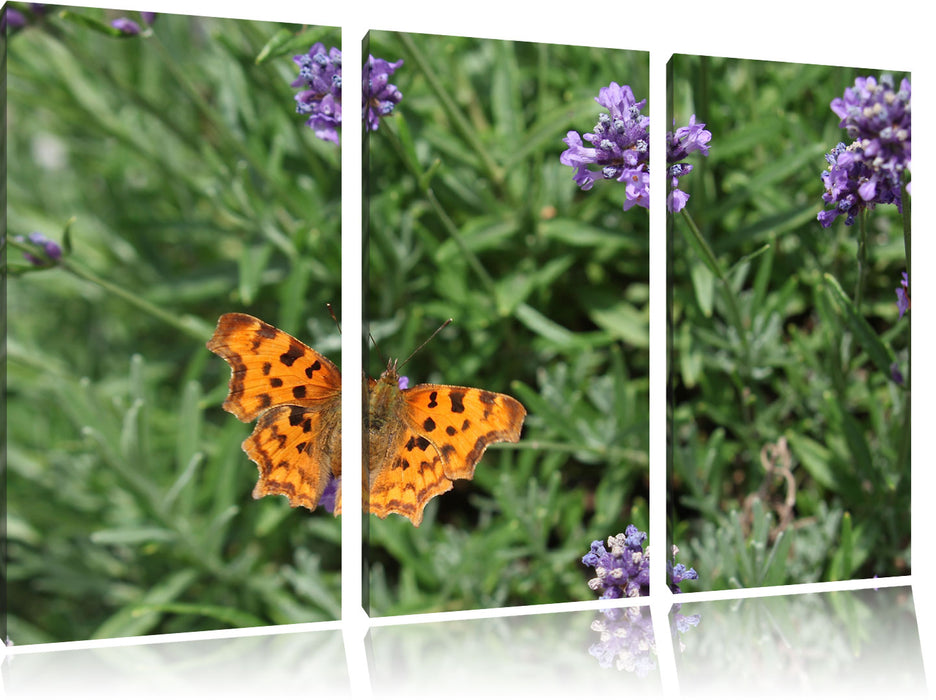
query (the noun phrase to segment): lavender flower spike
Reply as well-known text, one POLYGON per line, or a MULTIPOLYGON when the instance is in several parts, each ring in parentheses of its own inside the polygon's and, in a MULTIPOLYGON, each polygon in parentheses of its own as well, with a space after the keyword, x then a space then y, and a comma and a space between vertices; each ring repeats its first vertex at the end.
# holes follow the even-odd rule
POLYGON ((896 303, 898 308, 900 318, 911 308, 911 301, 909 295, 909 286, 908 273, 903 271, 900 286, 895 291, 898 299, 896 303))
POLYGON ((704 156, 708 156, 709 150, 708 144, 711 139, 711 133, 704 129, 705 123, 695 123, 696 115, 692 114, 688 125, 667 133, 667 175, 670 181, 671 189, 667 197, 667 210, 671 213, 676 213, 684 208, 690 195, 678 188, 678 182, 680 178, 692 171, 693 165, 681 162, 693 152, 698 151, 704 156))
POLYGON ((297 113, 310 115, 305 124, 312 128, 317 138, 339 144, 338 128, 341 124, 341 50, 335 47, 327 50, 321 42, 317 42, 310 48, 309 53, 295 56, 294 61, 299 67, 299 77, 290 85, 305 88, 295 96, 297 113))
POLYGON ((363 68, 362 93, 362 110, 366 128, 371 131, 377 131, 380 118, 391 114, 402 98, 402 94, 397 87, 389 82, 389 78, 403 63, 403 59, 391 63, 383 59, 376 59, 370 54, 363 68))
MULTIPOLYGON (((600 540, 592 541, 589 553, 582 558, 582 563, 595 569, 596 577, 588 581, 588 587, 595 591, 602 590, 601 599, 613 599, 627 597, 645 596, 649 594, 649 568, 650 562, 649 547, 642 546, 648 535, 641 531, 634 525, 630 523, 623 533, 608 538, 606 547, 600 540)), ((667 561, 667 569, 670 589, 675 593, 681 592, 678 584, 684 580, 697 579, 698 575, 694 569, 686 569, 685 565, 675 563, 675 557, 678 550, 674 545, 672 561, 667 561)))
MULTIPOLYGON (((649 117, 640 113, 647 101, 636 102, 631 87, 612 82, 609 86, 600 90, 596 101, 608 110, 609 114, 601 113, 592 132, 581 135, 576 131, 568 131, 564 141, 568 147, 560 156, 560 163, 576 168, 572 179, 583 190, 589 190, 597 179, 612 179, 625 183, 624 211, 636 205, 649 209, 649 117)), ((705 123, 696 123, 693 114, 689 124, 667 134, 667 160, 671 191, 666 202, 669 212, 677 212, 685 206, 690 196, 677 188, 679 179, 690 172, 694 166, 681 162, 695 150, 708 155, 711 133, 704 129, 705 123)))
POLYGON ((649 552, 645 552, 642 544, 647 535, 631 523, 624 532, 607 539, 608 551, 600 540, 592 542, 590 552, 582 558, 582 563, 595 569, 596 576, 587 583, 592 590, 602 590, 602 600, 649 595, 649 552))
POLYGON ((840 142, 826 158, 830 167, 821 175, 825 189, 823 200, 834 208, 818 213, 818 219, 823 227, 828 227, 840 214, 846 217, 845 224, 850 226, 861 211, 874 208, 876 204, 895 204, 902 212, 902 188, 904 173, 911 168, 911 87, 908 79, 901 80, 900 90, 895 90, 892 76, 885 75, 877 82, 873 77, 857 78, 854 87, 846 89, 842 98, 834 98, 830 105, 833 112, 841 118, 840 125, 853 140, 848 146, 840 142))
POLYGON ((111 26, 118 30, 123 34, 132 36, 140 34, 140 28, 139 24, 125 17, 122 17, 112 20, 111 26))
POLYGON ((32 232, 24 239, 21 235, 14 236, 14 240, 21 242, 25 242, 25 240, 34 245, 41 248, 47 259, 42 259, 28 252, 23 252, 24 258, 32 264, 36 266, 45 266, 61 259, 63 252, 61 247, 55 242, 49 239, 43 234, 39 232, 32 232))
POLYGON ((608 86, 600 89, 596 101, 610 113, 600 113, 593 132, 581 136, 575 131, 569 131, 564 141, 568 147, 560 156, 560 163, 576 168, 573 179, 582 190, 589 190, 596 179, 611 179, 625 183, 625 201, 622 207, 625 211, 636 205, 649 209, 649 133, 649 117, 640 113, 646 104, 646 99, 636 102, 631 87, 613 82, 608 86), (594 147, 584 147, 583 139, 594 147))

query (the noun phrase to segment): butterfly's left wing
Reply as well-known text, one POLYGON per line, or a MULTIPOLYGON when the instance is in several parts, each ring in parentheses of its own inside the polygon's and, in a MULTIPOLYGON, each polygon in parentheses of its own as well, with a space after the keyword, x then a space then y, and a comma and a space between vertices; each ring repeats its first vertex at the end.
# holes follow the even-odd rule
MULTIPOLYGON (((285 495, 291 507, 303 506, 314 511, 329 486, 337 478, 340 485, 341 466, 340 395, 335 395, 330 401, 318 404, 314 409, 298 406, 276 406, 262 413, 253 432, 242 444, 243 449, 259 469, 259 477, 253 491, 254 498, 270 495, 285 495)), ((330 509, 337 515, 340 511, 340 492, 336 497, 337 510, 333 505, 330 509)))
POLYGON ((415 527, 421 523, 425 506, 431 498, 452 489, 452 481, 445 476, 441 454, 428 440, 419 436, 400 420, 380 432, 369 432, 369 465, 364 476, 363 493, 367 503, 366 509, 384 519, 391 513, 397 513, 410 519, 415 527))

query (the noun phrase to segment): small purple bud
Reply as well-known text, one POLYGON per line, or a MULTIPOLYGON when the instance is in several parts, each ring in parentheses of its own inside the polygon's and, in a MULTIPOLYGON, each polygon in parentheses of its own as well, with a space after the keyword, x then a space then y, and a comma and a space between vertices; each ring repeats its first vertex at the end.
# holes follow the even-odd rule
POLYGON ((137 23, 125 17, 121 17, 113 20, 110 25, 117 29, 122 33, 126 35, 138 35, 140 32, 140 28, 137 23))

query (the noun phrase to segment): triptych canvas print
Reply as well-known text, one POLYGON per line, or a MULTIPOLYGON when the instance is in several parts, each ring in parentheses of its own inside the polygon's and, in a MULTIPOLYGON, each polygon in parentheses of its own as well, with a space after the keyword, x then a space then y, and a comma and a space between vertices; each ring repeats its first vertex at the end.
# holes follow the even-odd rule
MULTIPOLYGON (((705 663, 690 651, 712 613, 698 603, 677 604, 655 634, 650 609, 626 603, 642 596, 905 576, 910 573, 911 74, 897 66, 843 67, 676 53, 666 63, 666 93, 651 92, 651 53, 637 50, 381 30, 351 38, 335 27, 9 2, 5 8, 5 596, 4 639, 17 646, 342 620, 342 577, 359 577, 369 619, 604 600, 602 608, 577 612, 574 640, 598 667, 624 669, 653 687, 659 630, 668 629, 688 676, 705 663), (362 231, 343 231, 342 146, 362 140, 362 231), (342 241, 361 240, 360 305, 343 308, 342 241), (650 255, 653 220, 665 222, 665 297, 652 295, 650 255), (651 396, 665 396, 666 451, 651 451, 651 396), (342 421, 361 421, 360 467, 343 463, 342 421), (343 391, 361 391, 364 416, 341 416, 343 391), (363 367, 342 364, 342 343, 363 343, 363 367), (362 504, 342 499, 343 475, 361 479, 362 504), (343 540, 342 520, 362 517, 362 543, 343 540), (651 502, 665 497, 665 532, 651 529, 651 502), (342 571, 342 551, 362 549, 363 571, 342 571), (360 52, 363 75, 344 75, 342 56, 360 52), (362 318, 363 338, 341 335, 349 313, 362 318), (666 323, 665 344, 650 343, 653 314, 666 323), (342 103, 351 82, 361 84, 361 106, 342 103), (665 559, 665 580, 650 575, 657 558, 665 559), (666 482, 651 494, 652 473, 666 482)), ((371 630, 372 676, 399 676, 393 634, 391 627, 371 630)), ((564 638, 558 633, 516 623, 521 635, 564 638)), ((429 627, 403 644, 432 647, 429 627)))

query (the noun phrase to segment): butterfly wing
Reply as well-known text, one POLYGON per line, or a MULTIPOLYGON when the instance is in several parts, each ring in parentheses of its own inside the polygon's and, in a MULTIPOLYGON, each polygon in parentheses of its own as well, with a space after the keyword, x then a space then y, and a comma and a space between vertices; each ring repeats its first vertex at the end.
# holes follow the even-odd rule
POLYGON ((508 396, 477 389, 440 385, 421 385, 401 391, 395 388, 396 374, 385 374, 378 383, 370 379, 371 403, 375 401, 375 392, 389 394, 393 399, 386 401, 387 410, 378 412, 379 427, 368 430, 370 464, 369 473, 369 511, 383 517, 394 511, 408 518, 417 526, 421 523, 424 508, 430 499, 451 489, 455 478, 472 478, 476 466, 488 444, 501 441, 517 442, 526 411, 520 403, 508 396))
POLYGON ((207 344, 208 349, 225 359, 232 368, 228 397, 222 407, 244 422, 250 422, 271 406, 286 405, 301 406, 315 409, 319 404, 330 402, 340 394, 341 381, 338 369, 324 356, 274 326, 246 314, 230 313, 220 317, 216 331, 207 344))
POLYGON ((378 469, 372 469, 367 494, 370 512, 384 518, 391 513, 397 513, 410 519, 415 527, 421 523, 424 508, 430 499, 451 489, 453 483, 444 475, 444 466, 439 453, 428 441, 405 428, 393 442, 392 454, 388 462, 378 469))
POLYGON ((340 478, 340 373, 329 360, 286 333, 247 314, 232 313, 223 315, 206 347, 227 361, 232 370, 228 396, 223 407, 245 423, 260 417, 255 429, 243 443, 242 448, 258 466, 260 476, 253 493, 255 498, 270 494, 286 495, 292 507, 301 505, 314 510, 331 480, 340 478))
MULTIPOLYGON (((315 410, 298 406, 276 406, 262 413, 255 429, 242 445, 245 452, 258 466, 260 477, 253 491, 254 499, 271 494, 286 495, 291 507, 303 506, 311 510, 315 509, 330 481, 341 476, 340 425, 330 425, 332 419, 340 420, 340 405, 336 405, 332 411, 315 410)), ((340 512, 340 504, 334 513, 340 512)))
POLYGON ((402 392, 406 400, 408 424, 417 436, 429 442, 439 452, 445 476, 450 479, 472 479, 476 465, 489 445, 498 442, 518 442, 526 411, 518 401, 510 396, 480 389, 455 386, 422 384, 402 392))

